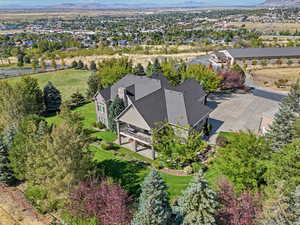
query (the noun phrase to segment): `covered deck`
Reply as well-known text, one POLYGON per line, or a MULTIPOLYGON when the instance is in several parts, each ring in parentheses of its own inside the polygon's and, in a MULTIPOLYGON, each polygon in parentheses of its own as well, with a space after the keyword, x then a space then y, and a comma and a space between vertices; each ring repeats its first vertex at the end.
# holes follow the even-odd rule
POLYGON ((118 137, 118 144, 122 145, 144 156, 155 160, 156 156, 154 149, 152 145, 152 136, 151 132, 127 123, 119 121, 117 121, 118 137))

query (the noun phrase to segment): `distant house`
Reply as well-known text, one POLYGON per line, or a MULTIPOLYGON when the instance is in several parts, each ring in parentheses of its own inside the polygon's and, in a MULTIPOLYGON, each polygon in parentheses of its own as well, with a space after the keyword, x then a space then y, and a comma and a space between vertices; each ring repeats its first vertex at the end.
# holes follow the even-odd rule
POLYGON ((207 93, 203 89, 201 85, 194 79, 189 79, 175 87, 171 86, 163 75, 155 75, 151 77, 144 77, 132 75, 127 75, 110 87, 103 89, 96 94, 95 99, 97 115, 97 120, 108 126, 109 105, 117 96, 123 99, 126 108, 116 119, 118 126, 118 140, 121 145, 123 138, 128 139, 134 142, 135 150, 137 150, 137 145, 147 146, 153 150, 153 158, 154 152, 152 145, 152 130, 160 127, 162 123, 167 123, 173 126, 180 136, 186 136, 191 129, 200 130, 206 125, 209 115, 212 110, 206 104, 207 93))

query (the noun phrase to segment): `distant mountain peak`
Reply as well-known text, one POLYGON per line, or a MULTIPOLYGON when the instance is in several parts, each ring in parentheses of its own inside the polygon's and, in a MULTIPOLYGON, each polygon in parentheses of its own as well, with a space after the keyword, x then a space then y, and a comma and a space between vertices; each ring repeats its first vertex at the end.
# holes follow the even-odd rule
POLYGON ((267 0, 262 4, 265 6, 284 7, 295 7, 300 6, 300 0, 267 0))

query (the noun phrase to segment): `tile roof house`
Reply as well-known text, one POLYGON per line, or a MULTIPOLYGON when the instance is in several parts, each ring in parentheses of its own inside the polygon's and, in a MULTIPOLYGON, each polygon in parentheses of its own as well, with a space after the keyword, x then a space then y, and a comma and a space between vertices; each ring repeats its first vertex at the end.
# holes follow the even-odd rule
POLYGON ((109 105, 117 96, 123 99, 126 108, 116 119, 118 126, 118 139, 121 145, 121 138, 124 137, 134 140, 135 144, 140 144, 152 147, 151 144, 152 140, 151 135, 152 130, 159 127, 163 123, 167 123, 174 126, 178 131, 181 130, 179 135, 187 135, 190 129, 201 130, 207 122, 209 115, 212 110, 206 104, 207 93, 203 89, 201 85, 194 79, 187 79, 182 83, 175 87, 171 86, 163 75, 154 75, 150 77, 131 75, 127 75, 110 87, 101 90, 96 94, 95 99, 97 115, 97 120, 108 126, 108 113, 109 105))

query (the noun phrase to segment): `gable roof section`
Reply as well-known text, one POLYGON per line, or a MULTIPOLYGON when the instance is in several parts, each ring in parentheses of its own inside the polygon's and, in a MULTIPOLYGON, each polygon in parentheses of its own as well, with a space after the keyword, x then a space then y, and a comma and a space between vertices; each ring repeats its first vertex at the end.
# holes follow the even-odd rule
POLYGON ((187 126, 188 124, 187 112, 186 111, 185 102, 183 93, 171 90, 165 89, 166 108, 167 110, 168 122, 174 125, 187 126))
POLYGON ((156 91, 133 103, 134 105, 144 118, 151 128, 155 128, 159 126, 159 123, 164 122, 168 122, 167 112, 166 107, 164 93, 164 89, 160 89, 156 91))
POLYGON ((138 76, 129 74, 124 77, 118 81, 113 85, 111 87, 107 88, 101 90, 100 93, 105 99, 106 101, 114 99, 117 96, 118 90, 121 87, 125 88, 129 88, 131 93, 135 95, 135 99, 137 100, 161 88, 161 85, 160 80, 154 79, 148 78, 150 77, 138 76))
POLYGON ((123 122, 134 125, 134 126, 147 130, 151 130, 150 126, 148 124, 145 120, 144 118, 134 106, 135 105, 130 105, 128 108, 123 111, 117 119, 123 122))

